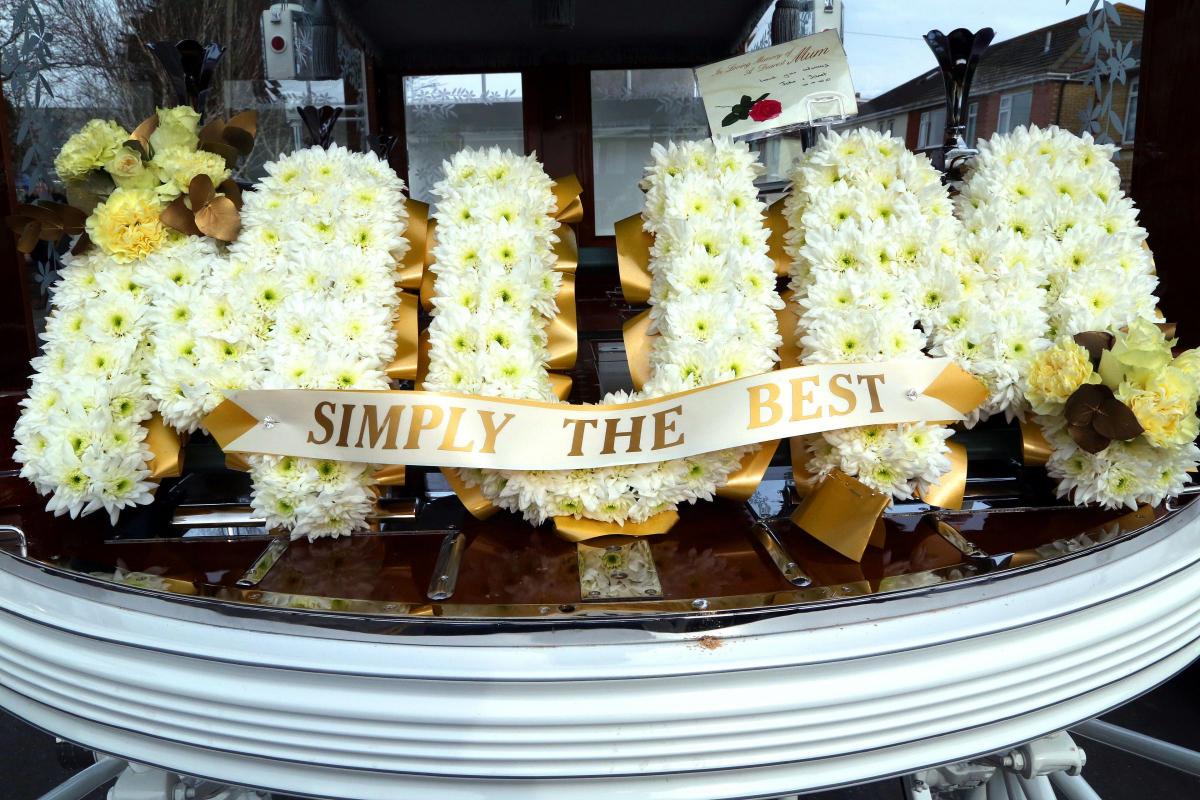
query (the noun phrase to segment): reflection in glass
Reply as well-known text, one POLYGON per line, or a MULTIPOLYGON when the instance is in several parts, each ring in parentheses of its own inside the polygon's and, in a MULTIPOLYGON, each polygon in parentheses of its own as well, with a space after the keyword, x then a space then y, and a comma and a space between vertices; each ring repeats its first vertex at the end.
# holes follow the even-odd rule
POLYGON ((678 139, 694 139, 708 136, 708 125, 692 69, 592 70, 591 78, 595 235, 613 235, 615 222, 642 210, 643 196, 637 185, 642 178, 652 144, 678 139))
POLYGON ((524 139, 521 77, 519 73, 489 73, 485 74, 412 76, 404 78, 405 122, 410 194, 415 199, 432 202, 431 188, 441 177, 442 162, 464 147, 485 147, 494 145, 520 153, 524 152, 524 139))

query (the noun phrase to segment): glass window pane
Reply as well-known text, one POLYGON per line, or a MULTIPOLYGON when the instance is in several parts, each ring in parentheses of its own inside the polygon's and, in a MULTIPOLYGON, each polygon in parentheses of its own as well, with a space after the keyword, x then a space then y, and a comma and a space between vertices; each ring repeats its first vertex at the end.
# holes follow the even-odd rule
POLYGON ((1030 124, 1031 115, 1032 91, 1025 91, 1013 95, 1010 128, 1013 129, 1019 126, 1030 124))
POLYGON ((464 147, 498 146, 522 154, 525 150, 524 139, 521 74, 517 73, 474 73, 476 74, 408 76, 404 79, 405 129, 408 160, 408 181, 412 198, 432 203, 431 188, 440 179, 442 162, 464 147))
POLYGON ((708 126, 692 69, 599 70, 591 72, 591 88, 595 234, 612 236, 614 222, 642 210, 643 196, 637 185, 642 178, 652 144, 678 139, 694 139, 709 136, 708 126))

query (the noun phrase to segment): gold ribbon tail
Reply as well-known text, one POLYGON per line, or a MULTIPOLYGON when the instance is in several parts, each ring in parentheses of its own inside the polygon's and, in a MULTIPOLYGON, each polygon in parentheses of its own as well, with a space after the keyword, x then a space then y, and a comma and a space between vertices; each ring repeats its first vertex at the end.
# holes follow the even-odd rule
POLYGON ((1020 429, 1022 441, 1022 459, 1025 467, 1044 466, 1048 463, 1052 448, 1040 427, 1033 421, 1021 420, 1020 429))
POLYGON ((155 480, 170 477, 177 477, 182 474, 183 458, 183 443, 179 434, 165 422, 158 412, 154 412, 145 425, 147 432, 145 440, 151 452, 151 457, 148 464, 151 478, 155 480))
POLYGON ((723 498, 739 502, 747 501, 758 488, 778 448, 780 440, 768 442, 744 455, 737 470, 730 474, 724 485, 716 490, 717 495, 723 498))
POLYGON ((258 424, 259 420, 239 405, 229 399, 225 399, 211 412, 202 421, 203 428, 209 432, 228 456, 230 445, 246 432, 258 424))
POLYGON ((950 469, 940 477, 939 481, 918 494, 919 499, 930 505, 953 510, 961 509, 963 504, 968 470, 968 458, 966 449, 962 444, 955 442, 948 442, 950 469))
POLYGON ((616 535, 638 537, 668 533, 679 520, 678 512, 666 510, 640 523, 628 522, 622 524, 565 516, 552 517, 557 535, 570 542, 581 542, 606 536, 616 535))
POLYGON ((854 561, 860 561, 868 544, 875 536, 876 524, 892 500, 890 496, 876 491, 850 476, 836 469, 827 475, 790 516, 793 523, 840 554, 854 561))
POLYGON ((964 416, 970 413, 987 399, 989 392, 985 384, 951 361, 922 392, 926 396, 934 398, 948 405, 964 416))
POLYGON ((485 520, 497 513, 500 509, 485 497, 479 486, 471 486, 466 483, 461 476, 458 469, 450 468, 442 468, 441 472, 455 493, 471 515, 480 520, 485 520))

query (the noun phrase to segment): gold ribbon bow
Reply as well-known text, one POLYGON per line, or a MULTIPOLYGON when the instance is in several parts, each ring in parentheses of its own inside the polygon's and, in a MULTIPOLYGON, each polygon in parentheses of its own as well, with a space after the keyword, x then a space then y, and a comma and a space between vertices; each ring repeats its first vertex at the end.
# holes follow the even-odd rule
POLYGON ((178 196, 160 215, 161 222, 166 225, 185 234, 199 236, 204 235, 226 242, 234 242, 240 231, 241 192, 236 183, 231 180, 223 181, 219 188, 222 194, 218 194, 210 177, 204 174, 198 174, 190 181, 187 194, 178 196))

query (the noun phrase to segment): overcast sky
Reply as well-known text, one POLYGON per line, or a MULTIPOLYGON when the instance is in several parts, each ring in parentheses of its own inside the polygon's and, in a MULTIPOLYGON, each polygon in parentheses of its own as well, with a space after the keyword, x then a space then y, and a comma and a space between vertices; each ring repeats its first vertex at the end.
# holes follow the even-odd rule
MULTIPOLYGON (((921 37, 928 30, 936 28, 947 32, 960 26, 973 30, 990 25, 996 32, 996 42, 1087 12, 1090 0, 1041 0, 845 0, 845 45, 856 89, 867 99, 919 75, 936 65, 933 56, 921 37)), ((1128 5, 1144 9, 1144 0, 1127 0, 1128 5)))

